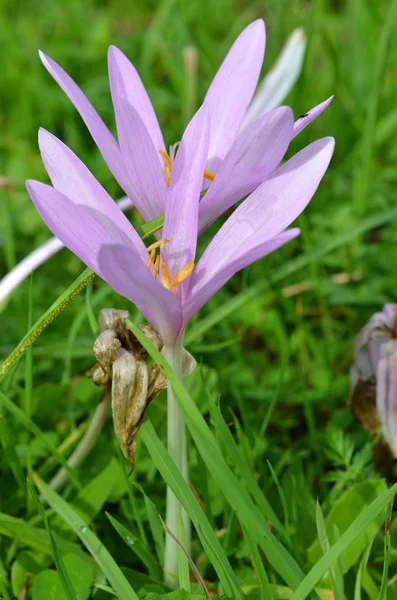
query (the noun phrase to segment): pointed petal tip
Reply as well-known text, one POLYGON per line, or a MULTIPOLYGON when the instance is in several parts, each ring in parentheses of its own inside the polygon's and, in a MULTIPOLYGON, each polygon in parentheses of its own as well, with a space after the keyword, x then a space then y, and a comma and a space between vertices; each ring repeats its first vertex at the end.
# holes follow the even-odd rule
POLYGON ((289 39, 292 40, 297 43, 306 43, 306 35, 305 31, 303 27, 299 27, 292 31, 289 39))

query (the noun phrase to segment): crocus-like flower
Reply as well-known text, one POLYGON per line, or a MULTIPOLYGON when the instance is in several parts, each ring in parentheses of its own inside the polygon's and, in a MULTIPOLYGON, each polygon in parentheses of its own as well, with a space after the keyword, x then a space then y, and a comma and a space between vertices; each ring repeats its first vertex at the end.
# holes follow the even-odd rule
MULTIPOLYGON (((187 323, 202 306, 234 273, 278 248, 298 234, 298 229, 284 231, 302 211, 313 195, 329 163, 334 147, 333 138, 326 138, 312 143, 280 167, 237 208, 214 237, 194 269, 199 220, 199 208, 203 173, 207 160, 210 141, 208 110, 205 104, 190 122, 184 134, 173 165, 161 239, 147 248, 123 213, 79 159, 61 142, 47 132, 40 131, 40 144, 43 160, 54 187, 35 181, 27 181, 27 188, 35 205, 48 227, 64 244, 120 294, 132 301, 160 334, 165 344, 172 345, 184 330, 187 323)), ((130 154, 142 163, 144 156, 152 173, 150 194, 155 198, 162 180, 161 166, 148 152, 144 141, 130 154)), ((123 113, 128 116, 137 112, 125 102, 123 113)))
MULTIPOLYGON (((250 193, 272 173, 283 157, 291 140, 329 105, 330 98, 293 122, 291 111, 285 107, 265 112, 275 103, 262 88, 250 107, 260 72, 265 48, 265 28, 262 20, 257 20, 248 26, 236 40, 217 73, 205 97, 211 128, 211 134, 203 171, 204 179, 201 190, 204 195, 199 207, 199 233, 207 227, 226 210, 250 193)), ((41 60, 78 110, 114 176, 146 221, 164 213, 171 191, 169 187, 174 155, 175 145, 167 152, 156 116, 148 96, 136 70, 120 50, 112 46, 109 50, 109 79, 117 126, 118 143, 83 93, 63 69, 41 52, 41 60)), ((301 61, 301 43, 302 33, 298 31, 291 43, 301 61)), ((267 89, 275 87, 267 78, 267 89)), ((276 102, 282 95, 272 99, 276 102)))
POLYGON ((375 313, 359 333, 355 343, 355 361, 351 371, 351 398, 350 403, 353 414, 360 420, 365 428, 375 435, 383 430, 384 436, 394 457, 397 457, 397 304, 385 304, 382 312, 375 313))

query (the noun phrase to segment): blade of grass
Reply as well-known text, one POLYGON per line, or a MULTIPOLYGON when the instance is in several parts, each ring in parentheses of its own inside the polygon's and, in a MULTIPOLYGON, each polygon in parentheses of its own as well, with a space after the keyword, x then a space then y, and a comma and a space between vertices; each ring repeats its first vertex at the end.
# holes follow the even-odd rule
POLYGON ((149 522, 150 528, 155 545, 157 556, 160 563, 163 559, 164 555, 164 540, 163 531, 160 523, 158 517, 158 513, 157 509, 155 505, 147 495, 142 487, 138 483, 134 482, 133 485, 143 496, 147 515, 149 522))
POLYGON ((373 539, 365 550, 358 569, 355 583, 354 596, 354 600, 362 600, 361 589, 362 591, 362 584, 363 576, 366 571, 367 565, 371 551, 373 542, 373 539))
POLYGON ((260 509, 265 519, 272 524, 272 527, 282 535, 286 541, 288 537, 284 527, 261 490, 254 476, 248 467, 237 445, 229 428, 222 415, 219 405, 211 402, 211 412, 215 427, 221 443, 227 452, 244 481, 250 493, 260 509))
POLYGON ((80 539, 95 560, 121 600, 138 600, 138 597, 122 572, 108 551, 102 543, 88 527, 84 521, 64 499, 55 492, 42 480, 35 476, 34 481, 40 492, 51 507, 69 526, 80 539))
POLYGON ((385 509, 387 505, 394 497, 397 492, 397 484, 394 484, 392 487, 384 492, 375 500, 361 512, 340 538, 314 566, 309 572, 294 593, 291 600, 304 600, 313 589, 317 583, 335 561, 349 546, 356 537, 385 509))
POLYGON ((303 577, 303 573, 294 559, 269 530, 266 521, 249 495, 241 486, 239 482, 225 462, 218 445, 212 433, 196 405, 191 398, 182 382, 175 375, 169 364, 135 325, 127 321, 128 326, 153 359, 160 367, 173 387, 179 409, 202 457, 223 495, 235 511, 240 521, 244 524, 260 545, 268 557, 269 561, 288 585, 293 588, 297 587, 303 577))
POLYGON ((153 555, 149 548, 135 535, 131 532, 116 519, 106 512, 105 514, 116 531, 129 548, 140 558, 148 570, 149 575, 156 578, 160 577, 161 573, 158 565, 155 560, 153 555))
POLYGON ((252 537, 248 531, 243 526, 243 531, 245 539, 247 542, 251 556, 253 564, 257 573, 258 577, 261 587, 262 596, 264 600, 273 600, 273 595, 269 580, 260 555, 257 545, 252 537))
POLYGON ((189 516, 197 532, 204 549, 218 576, 227 596, 241 599, 242 595, 230 564, 223 549, 197 499, 173 462, 164 446, 158 437, 153 427, 149 421, 145 421, 139 431, 139 435, 146 447, 153 461, 165 482, 171 489, 189 516))
POLYGON ((386 600, 387 596, 388 576, 389 563, 390 553, 390 545, 391 541, 390 537, 391 523, 393 507, 394 499, 390 503, 388 509, 386 517, 385 525, 384 544, 384 554, 383 571, 382 578, 381 587, 379 595, 379 600, 386 600))
POLYGON ((35 506, 43 521, 51 542, 53 552, 53 556, 55 564, 63 589, 68 600, 77 600, 71 583, 59 551, 48 522, 47 516, 34 488, 29 479, 27 481, 29 490, 32 496, 35 506))

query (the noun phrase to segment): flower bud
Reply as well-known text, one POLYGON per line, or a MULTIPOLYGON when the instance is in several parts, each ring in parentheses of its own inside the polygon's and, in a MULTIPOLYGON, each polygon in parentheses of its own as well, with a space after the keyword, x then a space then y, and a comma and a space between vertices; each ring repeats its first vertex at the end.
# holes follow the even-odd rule
POLYGON ((382 432, 393 456, 397 459, 397 304, 385 304, 382 312, 375 313, 359 333, 355 343, 355 361, 351 371, 351 392, 349 404, 352 413, 372 435, 376 435, 382 432))

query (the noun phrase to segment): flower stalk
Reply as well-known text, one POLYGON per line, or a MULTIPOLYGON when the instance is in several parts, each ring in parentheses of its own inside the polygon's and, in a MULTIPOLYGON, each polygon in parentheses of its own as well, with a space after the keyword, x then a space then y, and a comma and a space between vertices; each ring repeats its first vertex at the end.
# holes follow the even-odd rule
MULTIPOLYGON (((188 467, 187 452, 186 429, 184 421, 177 404, 172 386, 169 381, 167 388, 167 429, 168 451, 171 458, 187 482, 188 480, 188 467)), ((186 550, 190 554, 190 521, 186 512, 182 507, 170 488, 167 488, 166 509, 166 527, 177 537, 179 515, 181 511, 186 543, 186 550)), ((178 574, 178 546, 171 536, 166 536, 164 561, 165 579, 170 586, 176 587, 178 581, 173 575, 178 574)), ((174 345, 167 346, 165 350, 166 358, 177 377, 182 377, 182 363, 183 337, 179 337, 174 345)))

